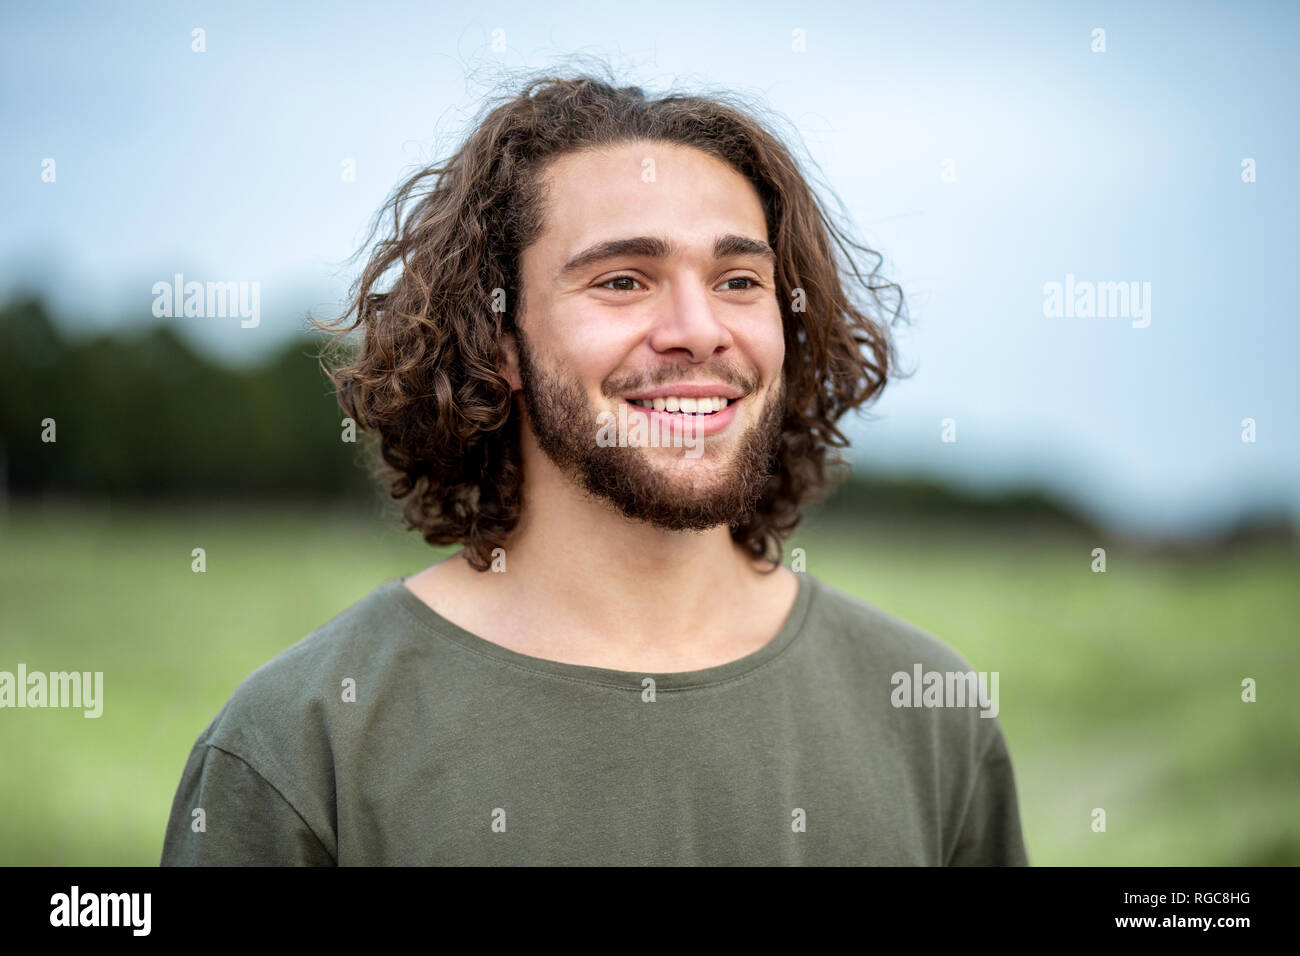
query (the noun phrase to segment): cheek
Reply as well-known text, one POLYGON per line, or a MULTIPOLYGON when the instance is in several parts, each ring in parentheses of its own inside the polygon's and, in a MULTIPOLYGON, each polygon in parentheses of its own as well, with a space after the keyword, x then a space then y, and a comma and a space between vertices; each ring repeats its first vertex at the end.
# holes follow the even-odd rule
POLYGON ((606 379, 625 363, 628 353, 635 348, 637 339, 625 330, 620 331, 607 323, 603 326, 599 324, 577 325, 565 332, 564 340, 558 345, 558 359, 571 378, 599 389, 606 379))
POLYGON ((743 347, 766 379, 775 378, 784 364, 785 350, 784 330, 778 322, 762 330, 762 334, 756 334, 744 340, 743 347))
POLYGON ((765 356, 765 364, 774 374, 780 370, 784 363, 785 345, 783 336, 779 332, 770 343, 769 348, 765 356))

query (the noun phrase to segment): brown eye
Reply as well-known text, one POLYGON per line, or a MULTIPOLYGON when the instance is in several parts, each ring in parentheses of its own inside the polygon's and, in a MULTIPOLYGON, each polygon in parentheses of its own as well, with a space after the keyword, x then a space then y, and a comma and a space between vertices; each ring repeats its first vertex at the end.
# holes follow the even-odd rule
MULTIPOLYGON (((600 284, 599 288, 608 288, 612 282, 628 282, 640 284, 635 277, 625 275, 623 276, 617 276, 600 284)), ((637 290, 629 288, 615 288, 610 291, 623 292, 631 292, 637 290)))

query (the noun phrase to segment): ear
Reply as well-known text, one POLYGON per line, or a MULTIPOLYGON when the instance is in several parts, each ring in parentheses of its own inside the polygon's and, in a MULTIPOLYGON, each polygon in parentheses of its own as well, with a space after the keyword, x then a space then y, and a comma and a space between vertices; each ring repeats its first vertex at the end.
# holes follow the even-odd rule
POLYGON ((506 366, 503 373, 511 385, 512 390, 522 390, 522 381, 519 370, 519 360, 517 343, 513 332, 502 332, 500 339, 500 346, 506 362, 506 366))

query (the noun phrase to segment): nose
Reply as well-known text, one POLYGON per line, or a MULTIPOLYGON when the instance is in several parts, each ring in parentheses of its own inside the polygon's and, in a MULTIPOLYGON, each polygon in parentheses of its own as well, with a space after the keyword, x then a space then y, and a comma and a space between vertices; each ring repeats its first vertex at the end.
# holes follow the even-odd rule
POLYGON ((725 305, 715 300, 708 289, 696 279, 674 283, 670 295, 661 300, 662 311, 656 318, 649 336, 650 345, 658 352, 671 352, 679 349, 689 353, 695 362, 706 362, 716 351, 733 346, 733 336, 722 318, 725 305))

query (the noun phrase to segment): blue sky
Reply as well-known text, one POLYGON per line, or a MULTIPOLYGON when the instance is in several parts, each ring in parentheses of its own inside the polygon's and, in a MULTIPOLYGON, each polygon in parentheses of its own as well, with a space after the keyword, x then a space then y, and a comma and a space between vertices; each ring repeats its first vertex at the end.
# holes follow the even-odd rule
POLYGON ((902 283, 913 321, 898 336, 912 378, 892 384, 870 418, 850 424, 855 458, 869 468, 922 470, 978 488, 1040 483, 1118 530, 1183 534, 1218 527, 1250 509, 1279 506, 1300 517, 1300 376, 1296 376, 1300 170, 1300 7, 1292 3, 1067 4, 803 3, 592 5, 584 3, 7 4, 0 16, 0 119, 6 132, 0 171, 0 296, 22 288, 44 291, 73 332, 151 323, 152 283, 172 277, 260 282, 263 320, 255 329, 221 318, 167 320, 216 356, 249 362, 299 331, 305 310, 335 310, 353 274, 347 264, 375 211, 402 175, 451 149, 502 67, 530 69, 562 64, 575 51, 607 62, 647 91, 732 89, 776 116, 842 203, 857 235, 886 256, 884 274, 902 283), (1070 276, 1082 281, 1150 283, 1150 325, 1139 329, 1126 318, 1045 317, 1043 286, 1070 276), (1256 420, 1256 442, 1241 442, 1242 419, 1256 420), (957 421, 957 442, 940 441, 945 418, 957 421), (193 28, 205 30, 206 53, 191 52, 193 28), (1255 160, 1256 182, 1242 182, 1242 159, 1255 160), (342 160, 355 160, 356 182, 342 181, 342 160), (1105 52, 1092 52, 1094 28, 1105 29, 1105 52), (55 183, 40 178, 45 158, 55 159, 55 183), (807 38, 804 53, 791 49, 796 29, 807 38))

